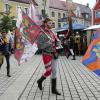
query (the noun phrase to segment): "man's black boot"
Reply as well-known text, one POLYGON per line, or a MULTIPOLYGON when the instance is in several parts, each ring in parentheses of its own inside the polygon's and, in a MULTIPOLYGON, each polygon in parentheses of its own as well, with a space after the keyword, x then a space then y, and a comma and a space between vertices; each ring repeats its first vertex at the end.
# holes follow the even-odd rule
POLYGON ((41 76, 41 77, 37 82, 39 89, 42 90, 42 82, 47 78, 43 76, 41 76))
POLYGON ((6 75, 9 77, 11 77, 11 75, 9 74, 6 75))
POLYGON ((51 80, 52 81, 51 84, 51 89, 52 93, 57 95, 61 95, 62 94, 58 92, 56 88, 57 84, 56 78, 51 80))
POLYGON ((10 77, 11 77, 10 73, 10 69, 8 67, 7 70, 7 76, 10 77))

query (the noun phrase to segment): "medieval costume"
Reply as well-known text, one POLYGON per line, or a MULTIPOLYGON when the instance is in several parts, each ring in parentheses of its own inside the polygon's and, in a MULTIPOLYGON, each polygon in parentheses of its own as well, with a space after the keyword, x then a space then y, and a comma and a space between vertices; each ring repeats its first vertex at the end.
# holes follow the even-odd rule
POLYGON ((59 40, 55 34, 56 33, 54 33, 49 29, 46 27, 45 26, 43 30, 45 31, 39 36, 38 40, 37 38, 38 49, 39 47, 42 51, 42 54, 43 60, 45 67, 46 70, 43 74, 41 78, 37 81, 39 89, 42 90, 42 84, 43 80, 47 78, 48 76, 52 74, 52 80, 51 85, 52 83, 51 87, 52 85, 51 89, 53 94, 59 95, 61 94, 57 91, 56 86, 56 82, 57 84, 56 79, 56 70, 57 64, 58 54, 56 50, 56 46, 59 44, 59 40))

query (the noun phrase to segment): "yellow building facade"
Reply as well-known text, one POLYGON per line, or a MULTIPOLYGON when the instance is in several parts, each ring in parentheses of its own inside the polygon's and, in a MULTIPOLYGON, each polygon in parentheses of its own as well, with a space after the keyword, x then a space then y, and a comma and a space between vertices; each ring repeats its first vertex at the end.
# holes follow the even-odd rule
POLYGON ((8 12, 6 11, 10 12, 10 15, 15 17, 15 19, 17 15, 17 11, 18 7, 19 7, 25 11, 28 9, 29 5, 28 3, 14 2, 14 0, 11 1, 7 0, 0 0, 0 12, 8 12), (9 8, 10 8, 10 9, 9 10, 9 8))
POLYGON ((28 9, 29 5, 29 4, 22 3, 10 1, 9 3, 11 7, 11 16, 17 16, 17 11, 18 7, 21 7, 23 10, 28 9))
POLYGON ((3 2, 4 4, 3 0, 0 0, 0 12, 2 12, 4 7, 4 5, 3 2))
MULTIPOLYGON (((54 5, 54 7, 50 7, 50 5, 51 5, 49 1, 51 0, 47 0, 45 9, 46 13, 49 17, 53 19, 54 23, 54 28, 53 28, 55 32, 55 28, 56 29, 60 27, 63 27, 66 23, 66 21, 64 22, 57 21, 59 20, 57 19, 64 18, 64 14, 66 18, 67 11, 65 9, 61 9, 60 10, 59 5, 56 9, 54 5), (54 17, 53 15, 54 12, 54 17)), ((10 8, 10 15, 15 17, 15 21, 17 16, 17 11, 18 7, 22 7, 20 8, 25 11, 28 9, 29 5, 29 3, 23 2, 24 3, 20 2, 15 2, 15 0, 0 0, 0 12, 4 12, 9 11, 9 6, 10 8)), ((38 5, 37 7, 40 14, 42 14, 42 12, 44 9, 45 4, 43 0, 38 0, 36 1, 38 5)), ((20 1, 22 0, 17 0, 20 1)))

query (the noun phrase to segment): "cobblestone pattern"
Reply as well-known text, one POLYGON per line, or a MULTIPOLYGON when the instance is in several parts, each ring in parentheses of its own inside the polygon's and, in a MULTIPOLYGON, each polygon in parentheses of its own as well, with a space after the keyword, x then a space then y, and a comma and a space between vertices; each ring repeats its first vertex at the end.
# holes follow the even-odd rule
POLYGON ((11 77, 10 78, 6 76, 6 64, 5 60, 4 63, 1 68, 0 73, 0 97, 8 88, 9 87, 10 87, 17 78, 20 77, 20 76, 26 69, 30 64, 34 64, 33 65, 38 61, 39 61, 39 56, 36 56, 31 59, 29 59, 31 60, 26 63, 24 63, 19 66, 18 65, 18 64, 13 55, 12 55, 10 60, 11 64, 11 70, 10 68, 11 73, 11 77))
POLYGON ((80 57, 78 57, 78 59, 74 61, 66 59, 66 57, 60 57, 59 62, 58 60, 58 65, 57 82, 57 87, 59 91, 60 91, 62 95, 61 96, 57 96, 52 94, 51 91, 50 77, 45 80, 43 84, 43 91, 40 91, 37 86, 37 82, 38 78, 42 75, 44 68, 43 62, 41 63, 39 63, 37 70, 34 72, 27 85, 20 96, 19 95, 19 100, 100 100, 100 78, 96 75, 90 71, 84 66, 80 63, 80 57))

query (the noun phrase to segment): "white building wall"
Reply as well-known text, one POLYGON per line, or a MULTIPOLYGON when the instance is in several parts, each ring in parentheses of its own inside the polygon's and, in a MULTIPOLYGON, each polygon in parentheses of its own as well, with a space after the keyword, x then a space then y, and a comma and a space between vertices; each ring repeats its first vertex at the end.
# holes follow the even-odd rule
MULTIPOLYGON (((54 30, 58 28, 58 13, 61 13, 61 18, 63 18, 63 14, 64 12, 67 16, 67 11, 63 10, 61 10, 53 8, 49 8, 49 0, 45 0, 47 1, 46 4, 46 8, 45 9, 47 14, 55 23, 55 29, 54 30), (55 17, 52 17, 52 10, 55 14, 55 17)), ((74 12, 76 15, 76 17, 72 19, 74 20, 74 21, 81 24, 86 25, 86 23, 89 25, 89 23, 86 22, 85 21, 84 19, 80 18, 81 16, 80 8, 78 6, 77 8, 74 12), (77 12, 78 10, 79 12, 79 16, 77 16, 77 12)), ((39 6, 39 8, 38 6, 40 13, 43 8, 44 10, 44 5, 43 0, 37 0, 37 2, 39 6)), ((67 21, 66 19, 66 22, 61 22, 61 27, 63 27, 63 26, 67 21)), ((68 0, 71 1, 73 0, 68 0)))
MULTIPOLYGON (((55 23, 55 29, 54 30, 58 28, 58 22, 59 24, 58 19, 59 19, 58 14, 59 12, 61 14, 61 18, 63 18, 63 12, 66 16, 67 14, 65 13, 68 13, 64 10, 62 10, 51 8, 49 8, 49 16, 55 23), (52 10, 55 14, 55 17, 52 17, 52 10)), ((67 21, 66 19, 66 22, 59 22, 61 23, 61 27, 63 27, 63 26, 67 21)))

